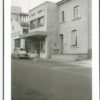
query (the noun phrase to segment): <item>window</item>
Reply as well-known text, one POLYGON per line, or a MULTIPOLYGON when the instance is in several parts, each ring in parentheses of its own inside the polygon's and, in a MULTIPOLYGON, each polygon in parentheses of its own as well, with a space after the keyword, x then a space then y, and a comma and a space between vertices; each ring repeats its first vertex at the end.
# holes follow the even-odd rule
POLYGON ((66 21, 65 20, 65 17, 64 19, 65 15, 63 10, 62 12, 62 22, 66 21))
POLYGON ((36 19, 30 22, 30 29, 33 29, 44 26, 44 16, 41 17, 36 19))
POLYGON ((23 29, 23 34, 27 34, 28 33, 28 29, 23 29))
POLYGON ((15 48, 18 47, 20 47, 20 39, 16 39, 15 42, 15 48))
POLYGON ((79 6, 75 6, 74 9, 74 19, 80 18, 79 17, 79 6))
POLYGON ((38 26, 39 27, 44 26, 44 17, 41 17, 37 19, 38 23, 37 27, 38 26))
POLYGON ((32 29, 36 28, 36 20, 34 20, 30 22, 30 29, 32 29))
POLYGON ((77 30, 72 30, 71 35, 71 45, 73 46, 77 46, 77 30))

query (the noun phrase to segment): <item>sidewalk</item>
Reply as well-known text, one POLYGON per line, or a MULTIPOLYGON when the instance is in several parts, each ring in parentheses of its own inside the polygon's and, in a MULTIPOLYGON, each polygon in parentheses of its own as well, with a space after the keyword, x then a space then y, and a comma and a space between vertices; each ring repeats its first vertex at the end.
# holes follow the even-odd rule
POLYGON ((92 59, 90 59, 79 61, 70 61, 64 60, 52 59, 45 59, 48 61, 60 62, 65 64, 78 66, 91 67, 92 67, 92 59))
POLYGON ((75 61, 68 64, 75 65, 87 67, 92 67, 92 60, 85 60, 81 61, 75 61))

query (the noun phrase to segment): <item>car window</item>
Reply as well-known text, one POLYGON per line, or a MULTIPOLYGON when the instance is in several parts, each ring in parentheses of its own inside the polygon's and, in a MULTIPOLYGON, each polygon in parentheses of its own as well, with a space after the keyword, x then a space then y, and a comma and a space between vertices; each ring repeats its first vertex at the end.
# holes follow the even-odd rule
POLYGON ((25 51, 25 49, 21 48, 20 51, 25 51))

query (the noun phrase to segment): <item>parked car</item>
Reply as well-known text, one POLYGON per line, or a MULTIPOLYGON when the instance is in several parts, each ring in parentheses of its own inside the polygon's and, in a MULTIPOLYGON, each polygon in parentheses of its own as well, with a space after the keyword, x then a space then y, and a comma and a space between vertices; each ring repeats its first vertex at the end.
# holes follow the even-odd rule
POLYGON ((24 48, 15 48, 13 54, 11 55, 15 58, 30 58, 30 56, 26 51, 24 48))

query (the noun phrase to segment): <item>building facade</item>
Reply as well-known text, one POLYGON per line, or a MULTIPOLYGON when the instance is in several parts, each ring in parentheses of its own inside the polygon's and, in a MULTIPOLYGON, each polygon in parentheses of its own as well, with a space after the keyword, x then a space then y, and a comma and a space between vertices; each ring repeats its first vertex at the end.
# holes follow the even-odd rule
POLYGON ((91 0, 63 0, 57 3, 59 11, 59 29, 60 43, 59 41, 60 47, 60 54, 65 55, 63 56, 59 56, 62 57, 68 56, 72 58, 70 59, 85 59, 90 57, 91 59, 91 56, 92 52, 91 54, 92 49, 91 44, 91 0))
POLYGON ((11 11, 11 29, 12 27, 11 32, 11 50, 12 54, 14 50, 16 48, 25 48, 25 39, 20 39, 20 36, 24 34, 27 34, 29 30, 29 15, 26 13, 22 13, 22 9, 19 7, 12 6, 11 11))
MULTIPOLYGON (((32 53, 35 57, 46 58, 58 59, 58 58, 62 59, 66 59, 77 60, 91 58, 92 51, 91 40, 91 0, 63 0, 57 3, 49 2, 48 1, 34 8, 29 11, 29 32, 26 32, 29 34, 24 34, 19 36, 19 40, 20 39, 24 40, 23 45, 26 49, 28 53, 29 52, 32 53)), ((19 20, 21 18, 20 16, 19 20)))
POLYGON ((38 6, 37 7, 30 10, 29 13, 30 24, 29 29, 29 34, 25 35, 24 35, 20 38, 25 38, 27 42, 28 52, 30 52, 34 54, 34 56, 42 58, 50 58, 52 54, 54 54, 56 52, 58 40, 58 28, 59 26, 58 19, 59 21, 58 16, 58 9, 56 3, 48 2, 46 2, 38 6), (55 49, 54 47, 55 45, 55 49))

